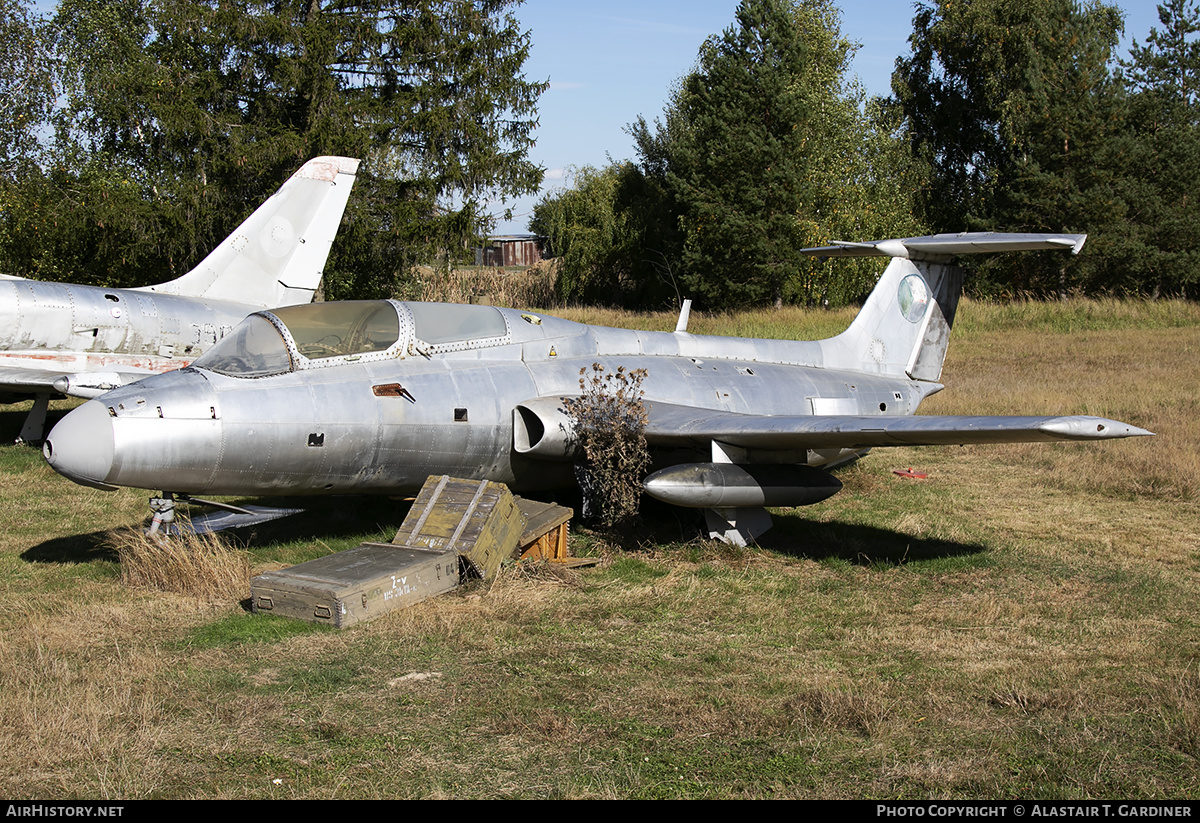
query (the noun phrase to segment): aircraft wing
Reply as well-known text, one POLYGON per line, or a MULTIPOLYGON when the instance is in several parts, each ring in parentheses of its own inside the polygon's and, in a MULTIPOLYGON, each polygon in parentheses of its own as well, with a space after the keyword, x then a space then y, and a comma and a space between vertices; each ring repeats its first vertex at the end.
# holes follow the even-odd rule
POLYGON ((61 370, 51 370, 27 368, 0 367, 0 393, 33 394, 55 392, 53 381, 69 373, 61 370))
POLYGON ((714 441, 752 449, 783 449, 868 448, 892 446, 952 445, 1111 439, 1151 435, 1149 431, 1115 420, 1089 416, 848 416, 842 415, 758 416, 647 401, 646 439, 650 444, 706 447, 714 441))
POLYGON ((1064 249, 1078 254, 1087 238, 1085 234, 1010 233, 992 232, 965 232, 954 234, 945 234, 866 242, 833 241, 833 245, 802 249, 803 254, 821 257, 862 257, 869 256, 892 257, 936 261, 945 261, 956 255, 1001 252, 1064 249))
POLYGON ((122 371, 77 373, 72 371, 17 367, 0 367, 0 396, 11 395, 62 394, 69 396, 91 398, 119 386, 128 384, 153 374, 147 371, 122 371))

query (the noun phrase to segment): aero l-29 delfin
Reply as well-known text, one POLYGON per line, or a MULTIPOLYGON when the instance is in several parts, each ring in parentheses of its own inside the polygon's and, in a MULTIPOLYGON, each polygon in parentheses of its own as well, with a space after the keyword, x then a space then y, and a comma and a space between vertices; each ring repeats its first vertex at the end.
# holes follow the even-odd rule
POLYGON ((993 250, 1080 249, 1084 235, 964 234, 900 239, 806 250, 820 256, 876 255, 893 258, 851 326, 837 337, 815 341, 728 338, 687 334, 684 313, 674 334, 589 326, 537 313, 486 306, 380 301, 311 304, 255 313, 187 369, 151 377, 84 403, 58 423, 43 446, 49 465, 75 482, 106 489, 123 486, 162 490, 166 500, 178 495, 400 494, 414 492, 432 474, 501 481, 523 493, 574 485, 578 449, 563 398, 580 394, 580 369, 645 369, 646 435, 656 470, 643 480, 646 493, 671 504, 704 509, 711 536, 743 544, 771 525, 765 508, 804 505, 827 498, 842 486, 828 470, 881 446, 1107 439, 1151 434, 1143 429, 1101 417, 914 416, 922 399, 936 392, 961 286, 961 270, 947 263, 955 255, 993 250))
POLYGON ((40 440, 49 400, 58 394, 89 398, 152 374, 186 366, 255 310, 309 302, 317 288, 356 175, 358 160, 338 157, 319 157, 307 162, 193 270, 175 280, 144 288, 116 289, 0 276, 0 402, 16 402, 32 397, 36 400, 21 433, 21 440, 40 440))

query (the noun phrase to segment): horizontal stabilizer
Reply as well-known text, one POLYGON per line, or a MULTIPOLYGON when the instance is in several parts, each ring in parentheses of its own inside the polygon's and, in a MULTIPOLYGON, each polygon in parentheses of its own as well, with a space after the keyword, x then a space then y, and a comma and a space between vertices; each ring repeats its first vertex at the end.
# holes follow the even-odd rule
POLYGON ((769 416, 749 415, 652 402, 646 404, 649 420, 645 433, 648 444, 706 447, 714 441, 751 449, 858 449, 893 446, 954 445, 1077 440, 1099 440, 1152 435, 1152 432, 1115 420, 1090 416, 850 416, 839 415, 769 416))
POLYGON ((834 245, 802 249, 802 253, 812 256, 827 257, 896 257, 918 260, 945 261, 956 255, 1041 250, 1068 250, 1077 255, 1086 241, 1087 234, 1013 233, 991 232, 967 232, 865 242, 832 241, 834 245))

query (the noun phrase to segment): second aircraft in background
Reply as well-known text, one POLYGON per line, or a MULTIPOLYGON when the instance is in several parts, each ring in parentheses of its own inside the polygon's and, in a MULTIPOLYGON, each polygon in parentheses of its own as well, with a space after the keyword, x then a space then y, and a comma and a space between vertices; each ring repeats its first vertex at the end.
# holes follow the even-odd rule
POLYGON ((257 310, 310 302, 318 286, 357 172, 358 159, 320 156, 307 162, 193 270, 175 280, 144 288, 116 289, 0 276, 0 402, 36 400, 21 433, 21 440, 40 440, 50 398, 61 395, 89 398, 152 374, 183 367, 212 347, 248 315, 257 310))

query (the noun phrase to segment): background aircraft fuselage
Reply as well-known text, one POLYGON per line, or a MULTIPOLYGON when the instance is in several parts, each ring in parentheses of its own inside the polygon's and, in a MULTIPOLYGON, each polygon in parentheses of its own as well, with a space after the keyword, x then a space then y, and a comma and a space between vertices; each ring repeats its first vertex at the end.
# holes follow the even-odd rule
POLYGON ((109 289, 83 285, 0 278, 0 368, 9 370, 10 380, 1 387, 3 401, 14 401, 36 389, 45 390, 45 383, 21 384, 18 369, 68 375, 111 372, 152 374, 185 366, 225 335, 250 312, 246 305, 159 294, 131 289, 109 289))

